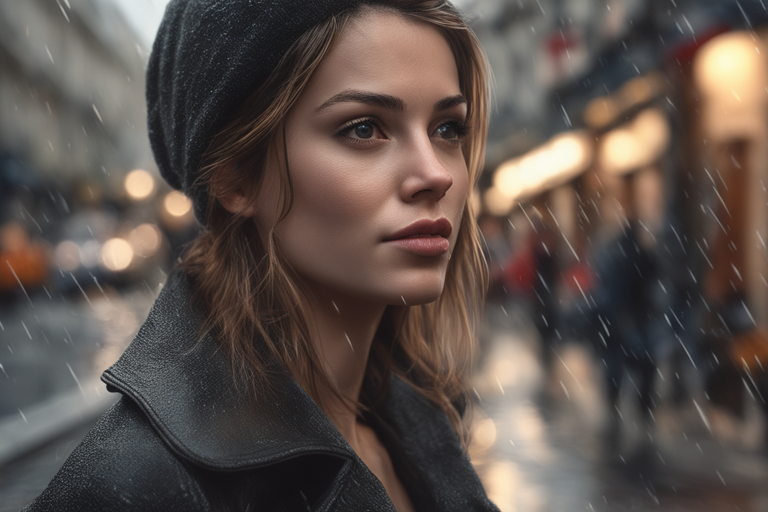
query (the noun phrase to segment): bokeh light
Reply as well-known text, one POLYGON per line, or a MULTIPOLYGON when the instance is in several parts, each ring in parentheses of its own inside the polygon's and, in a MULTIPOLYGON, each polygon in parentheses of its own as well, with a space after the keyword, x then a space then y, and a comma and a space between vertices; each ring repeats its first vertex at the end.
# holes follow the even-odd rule
POLYGON ((150 257, 157 253, 162 239, 162 235, 158 227, 153 224, 148 223, 144 223, 133 229, 128 236, 128 240, 133 251, 137 255, 141 257, 150 257))
POLYGON ((144 170, 138 169, 132 171, 125 176, 124 185, 126 192, 131 199, 139 201, 147 198, 154 192, 155 186, 155 180, 150 173, 144 170))
POLYGON ((509 198, 513 200, 540 192, 545 188, 550 188, 574 178, 586 169, 592 161, 592 152, 591 145, 585 133, 573 131, 558 135, 545 144, 520 157, 505 162, 496 171, 493 178, 494 187, 509 198))
POLYGON ((93 268, 98 264, 100 257, 101 245, 95 240, 87 240, 80 248, 81 263, 88 268, 93 268))
POLYGON ((481 420, 477 421, 473 434, 473 442, 479 450, 486 450, 493 446, 496 440, 497 432, 495 422, 490 418, 486 418, 481 420))
POLYGON ((766 84, 765 60, 761 53, 763 46, 759 39, 746 32, 731 32, 717 37, 706 43, 701 49, 694 64, 694 71, 697 83, 706 96, 714 100, 729 103, 751 103, 765 94, 764 88, 766 84))
POLYGON ((129 242, 121 238, 114 238, 107 241, 102 248, 101 255, 101 262, 106 269, 116 272, 122 271, 128 268, 132 261, 134 256, 134 252, 129 242))
POLYGON ((164 203, 164 207, 169 214, 175 217, 181 217, 189 213, 192 207, 192 202, 182 193, 174 190, 170 192, 165 196, 164 203))
POLYGON ((70 272, 74 271, 81 265, 81 258, 80 249, 76 243, 66 240, 59 243, 54 250, 54 254, 56 262, 63 270, 70 272))
POLYGON ((498 216, 503 216, 508 214, 514 203, 514 199, 510 196, 504 193, 497 187, 490 187, 484 192, 483 197, 486 210, 493 215, 498 216))
POLYGON ((611 131, 605 135, 599 153, 602 170, 615 174, 622 174, 634 171, 651 164, 660 158, 668 146, 670 138, 670 131, 669 124, 664 113, 660 109, 644 109, 631 123, 611 131))

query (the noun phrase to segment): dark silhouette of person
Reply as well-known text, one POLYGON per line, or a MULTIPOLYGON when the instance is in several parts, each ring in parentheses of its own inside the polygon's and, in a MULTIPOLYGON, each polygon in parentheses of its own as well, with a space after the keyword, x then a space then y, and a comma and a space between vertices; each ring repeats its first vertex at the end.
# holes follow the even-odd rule
POLYGON ((656 367, 650 353, 650 321, 653 308, 650 286, 654 282, 656 273, 655 264, 651 253, 639 244, 637 234, 637 223, 630 221, 623 231, 607 243, 594 257, 596 275, 595 302, 593 327, 595 332, 597 351, 604 364, 608 406, 611 419, 608 441, 615 446, 619 439, 620 430, 619 397, 626 376, 633 382, 638 394, 638 405, 645 423, 649 426, 654 405, 652 392, 656 367))

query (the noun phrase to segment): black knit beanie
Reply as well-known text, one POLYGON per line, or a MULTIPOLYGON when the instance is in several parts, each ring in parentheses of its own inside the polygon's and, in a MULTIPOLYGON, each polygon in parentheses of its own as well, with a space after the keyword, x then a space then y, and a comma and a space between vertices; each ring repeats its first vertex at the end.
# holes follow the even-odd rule
POLYGON ((207 209, 207 192, 199 187, 193 187, 203 155, 212 139, 223 126, 230 114, 254 91, 263 84, 292 44, 307 30, 333 15, 372 1, 360 0, 172 0, 167 7, 149 59, 146 90, 150 143, 161 174, 172 187, 182 191, 192 199, 196 217, 205 224, 207 209))

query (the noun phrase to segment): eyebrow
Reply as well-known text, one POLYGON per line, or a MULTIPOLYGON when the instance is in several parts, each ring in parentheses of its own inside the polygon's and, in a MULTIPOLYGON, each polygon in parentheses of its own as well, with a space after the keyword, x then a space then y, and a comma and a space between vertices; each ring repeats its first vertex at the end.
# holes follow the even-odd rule
MULTIPOLYGON (((405 111, 405 102, 401 99, 390 95, 353 90, 345 90, 335 95, 326 101, 314 111, 317 112, 336 104, 348 102, 360 103, 372 106, 385 108, 399 113, 405 111)), ((466 99, 463 95, 460 94, 444 98, 435 103, 434 110, 436 112, 444 111, 458 105, 467 103, 466 99)))
POLYGON ((459 105, 468 103, 466 99, 462 94, 458 94, 453 96, 447 97, 440 100, 435 104, 434 111, 439 112, 444 111, 459 105))

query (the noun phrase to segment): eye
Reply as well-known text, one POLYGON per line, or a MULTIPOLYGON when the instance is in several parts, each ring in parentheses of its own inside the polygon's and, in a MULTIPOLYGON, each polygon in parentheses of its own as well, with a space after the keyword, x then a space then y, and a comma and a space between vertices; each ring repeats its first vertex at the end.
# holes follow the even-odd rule
POLYGON ((440 125, 435 129, 434 136, 451 143, 460 144, 462 140, 468 133, 469 129, 465 122, 458 121, 450 121, 440 125))
POLYGON ((359 119, 350 122, 341 127, 336 133, 336 135, 345 139, 358 143, 372 143, 378 140, 386 138, 377 119, 371 118, 359 119))
POLYGON ((363 139, 367 139, 373 136, 375 128, 373 124, 366 122, 361 123, 354 127, 353 132, 356 136, 363 139))

